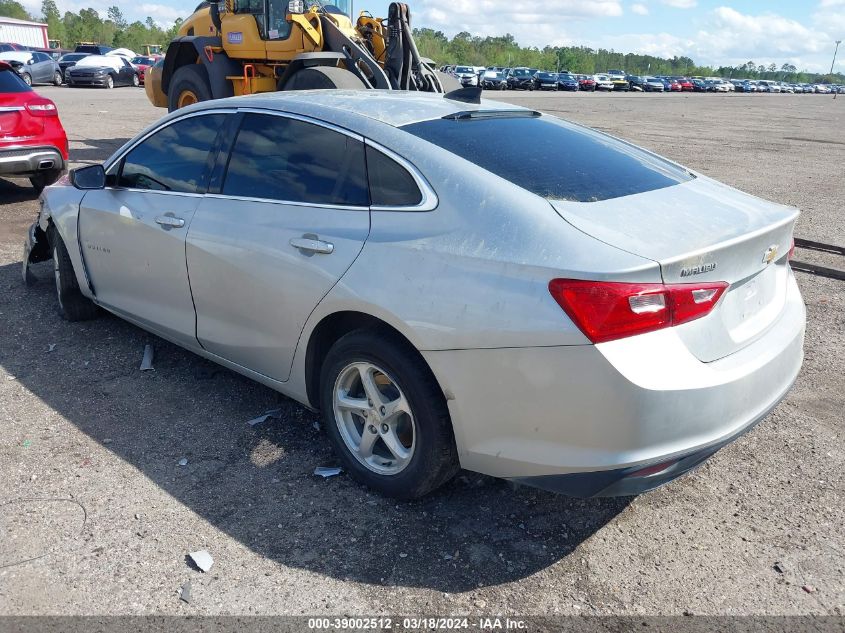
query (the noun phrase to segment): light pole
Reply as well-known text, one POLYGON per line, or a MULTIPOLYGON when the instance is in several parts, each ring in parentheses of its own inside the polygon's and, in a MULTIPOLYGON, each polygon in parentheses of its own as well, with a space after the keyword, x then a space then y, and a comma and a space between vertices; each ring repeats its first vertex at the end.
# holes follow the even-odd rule
MULTIPOLYGON (((832 81, 833 70, 835 63, 836 55, 838 51, 838 47, 841 42, 841 40, 836 40, 835 42, 836 44, 833 58, 830 71, 831 79, 832 81)), ((838 91, 834 93, 834 99, 836 98, 838 91)))

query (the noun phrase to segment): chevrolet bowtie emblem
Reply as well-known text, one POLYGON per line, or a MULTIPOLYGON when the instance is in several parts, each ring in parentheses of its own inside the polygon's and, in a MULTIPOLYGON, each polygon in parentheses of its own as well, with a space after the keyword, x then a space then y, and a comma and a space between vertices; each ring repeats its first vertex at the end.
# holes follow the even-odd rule
POLYGON ((768 264, 775 260, 777 256, 778 250, 778 245, 771 245, 765 252, 763 258, 763 263, 768 264))

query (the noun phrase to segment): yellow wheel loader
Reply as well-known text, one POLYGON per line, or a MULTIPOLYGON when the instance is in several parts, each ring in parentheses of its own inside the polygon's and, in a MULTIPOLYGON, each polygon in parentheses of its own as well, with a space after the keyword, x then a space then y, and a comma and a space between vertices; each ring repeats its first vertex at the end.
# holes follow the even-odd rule
POLYGON ((337 4, 328 4, 327 0, 311 0, 307 8, 302 0, 224 0, 218 3, 202 2, 191 16, 181 24, 178 36, 169 44, 164 60, 146 71, 145 81, 148 98, 156 106, 167 106, 170 111, 201 101, 251 93, 311 89, 396 89, 447 92, 461 87, 457 79, 436 71, 432 61, 421 57, 413 40, 407 4, 391 3, 386 21, 362 12, 354 26, 348 14, 348 0, 331 0, 337 4))

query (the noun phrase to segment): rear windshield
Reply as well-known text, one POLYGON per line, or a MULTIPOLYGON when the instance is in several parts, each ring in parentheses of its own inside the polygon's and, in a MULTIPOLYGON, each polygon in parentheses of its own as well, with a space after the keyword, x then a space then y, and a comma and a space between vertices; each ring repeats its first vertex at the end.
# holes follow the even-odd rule
POLYGON ((18 93, 31 92, 32 90, 18 75, 14 70, 8 69, 0 69, 0 94, 5 93, 18 93))
POLYGON ((405 125, 401 129, 447 150, 529 191, 548 199, 587 202, 610 199, 663 188, 691 180, 694 176, 667 161, 603 134, 552 117, 494 116, 485 118, 436 119, 405 125), (496 139, 496 147, 509 149, 502 151, 491 148, 490 139, 496 139))

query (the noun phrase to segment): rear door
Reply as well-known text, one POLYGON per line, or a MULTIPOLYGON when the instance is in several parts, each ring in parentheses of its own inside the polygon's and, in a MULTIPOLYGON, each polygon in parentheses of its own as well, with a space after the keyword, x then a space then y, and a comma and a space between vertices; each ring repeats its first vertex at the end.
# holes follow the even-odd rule
POLYGON ((187 239, 187 262, 197 319, 197 338, 206 351, 282 382, 288 379, 300 333, 310 313, 356 259, 368 235, 370 226, 364 147, 361 137, 318 121, 276 113, 245 111, 227 163, 222 154, 212 178, 211 190, 202 201, 194 217, 187 239))
POLYGON ((120 57, 122 64, 119 71, 118 85, 133 85, 133 77, 135 74, 135 69, 124 57, 120 57))
POLYGON ((170 123, 139 142, 109 171, 109 186, 102 190, 88 191, 82 201, 79 214, 79 233, 83 256, 97 299, 107 307, 141 322, 151 329, 173 340, 195 344, 195 318, 188 280, 185 256, 185 238, 196 209, 206 188, 219 132, 229 115, 220 111, 187 116, 170 123))
POLYGON ((36 51, 33 55, 34 63, 32 66, 32 77, 34 82, 43 83, 48 83, 52 81, 53 69, 52 59, 47 55, 36 51))

